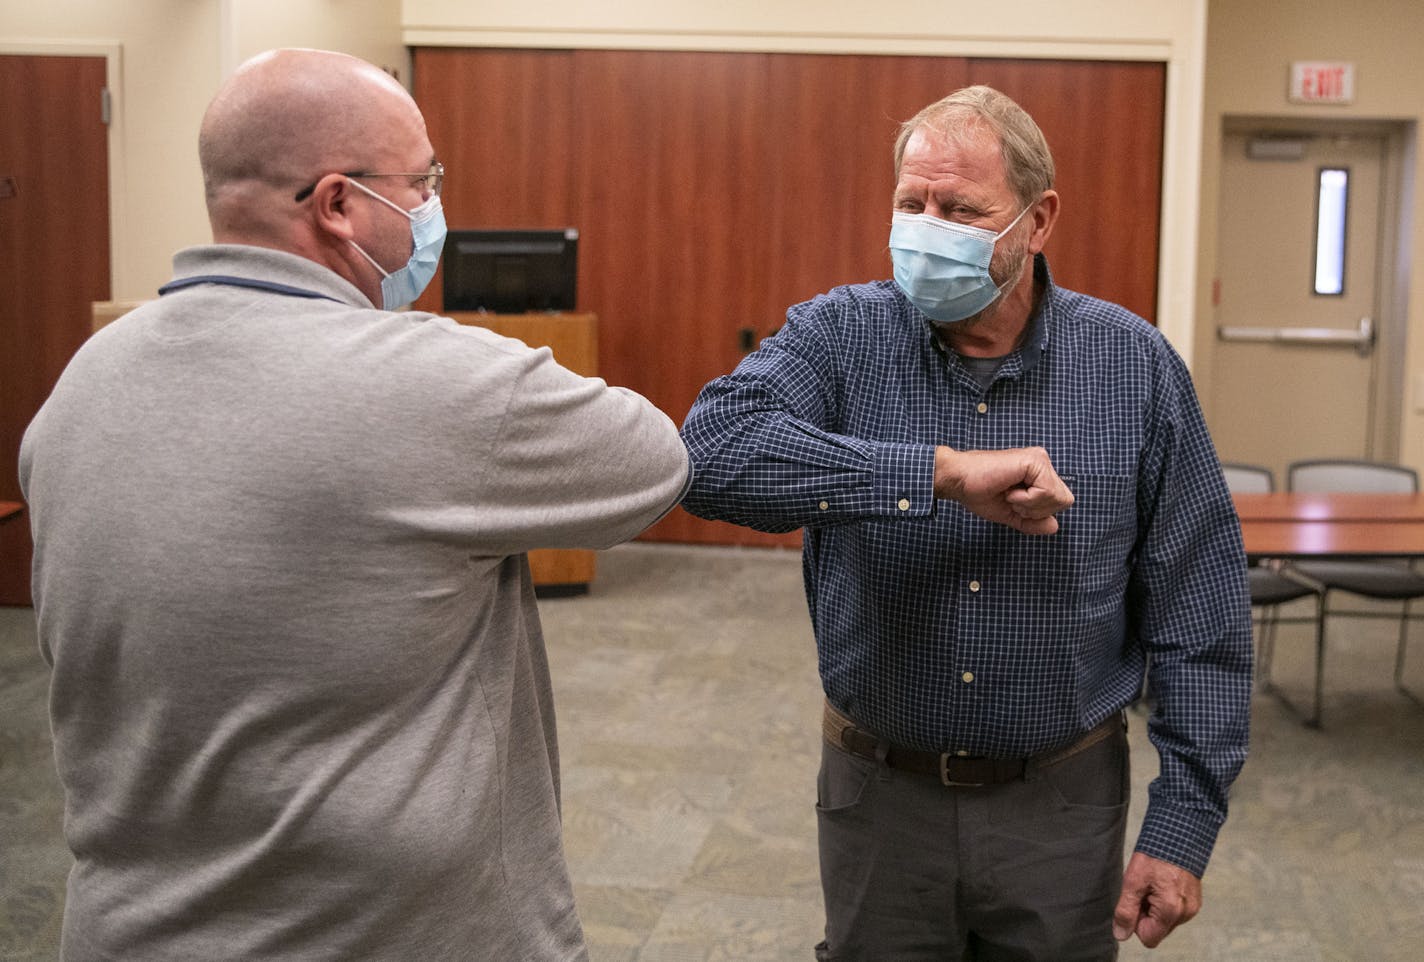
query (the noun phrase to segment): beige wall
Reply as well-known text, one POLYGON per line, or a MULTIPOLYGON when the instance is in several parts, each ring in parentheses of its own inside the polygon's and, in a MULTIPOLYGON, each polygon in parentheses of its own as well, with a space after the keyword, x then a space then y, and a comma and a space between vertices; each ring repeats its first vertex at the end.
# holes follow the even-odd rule
POLYGON ((108 56, 113 115, 110 133, 112 290, 115 299, 148 298, 169 276, 171 255, 178 248, 210 240, 196 153, 198 124, 205 106, 223 77, 242 59, 273 46, 315 46, 344 50, 408 75, 406 56, 399 35, 399 0, 52 0, 29 3, 7 0, 0 25, 0 53, 108 56))
MULTIPOLYGON (((1196 297, 1196 377, 1200 385, 1209 385, 1212 373, 1207 362, 1217 322, 1210 299, 1218 248, 1216 220, 1220 178, 1221 131, 1224 116, 1243 116, 1391 122, 1411 135, 1424 114, 1424 58, 1420 57, 1419 37, 1424 36, 1424 4, 1414 0, 1357 0, 1341 8, 1309 0, 1209 0, 1201 173, 1200 248, 1196 297), (1357 65, 1356 103, 1348 106, 1300 106, 1286 101, 1289 63, 1301 60, 1351 61, 1357 65)), ((1399 461, 1424 470, 1424 414, 1412 409, 1424 400, 1405 389, 1424 373, 1424 264, 1424 200, 1415 188, 1400 197, 1401 215, 1410 228, 1399 248, 1400 274, 1413 277, 1412 290, 1399 289, 1391 306, 1399 342, 1380 344, 1383 352, 1403 352, 1403 385, 1394 386, 1389 402, 1400 412, 1399 461)), ((1408 141, 1401 152, 1405 184, 1419 184, 1424 176, 1424 160, 1408 141)), ((1376 456, 1393 459, 1395 452, 1382 449, 1376 456)), ((1207 411, 1209 417, 1227 413, 1207 411)))
POLYGON ((359 56, 394 73, 409 86, 409 59, 400 36, 400 0, 228 0, 220 4, 224 15, 224 74, 251 55, 277 47, 312 47, 337 50, 359 56))
POLYGON ((1189 0, 1004 0, 994 3, 947 3, 942 0, 774 0, 725 0, 719 4, 686 0, 624 0, 616 4, 592 4, 582 0, 545 0, 536 4, 521 0, 403 0, 405 38, 410 44, 606 47, 635 47, 855 52, 941 53, 951 44, 955 54, 1012 52, 1018 55, 1071 56, 1086 43, 1117 47, 1123 59, 1157 53, 1191 31, 1198 4, 1189 0))

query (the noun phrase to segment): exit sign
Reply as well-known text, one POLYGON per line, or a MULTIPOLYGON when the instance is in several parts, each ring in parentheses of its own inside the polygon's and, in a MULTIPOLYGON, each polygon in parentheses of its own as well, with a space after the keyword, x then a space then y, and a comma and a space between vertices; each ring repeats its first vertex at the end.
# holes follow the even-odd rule
POLYGON ((1290 102, 1306 104, 1350 104, 1354 102, 1355 90, 1355 64, 1351 62, 1312 61, 1308 62, 1292 62, 1288 98, 1290 102))

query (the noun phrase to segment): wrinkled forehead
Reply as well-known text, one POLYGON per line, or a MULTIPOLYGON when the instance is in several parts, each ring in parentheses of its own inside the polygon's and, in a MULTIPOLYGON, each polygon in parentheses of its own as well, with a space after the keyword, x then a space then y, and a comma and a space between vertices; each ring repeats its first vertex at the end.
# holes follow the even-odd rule
POLYGON ((902 188, 915 182, 955 181, 977 185, 980 191, 1011 191, 1002 150, 997 135, 988 128, 958 128, 949 132, 924 124, 911 133, 905 144, 897 184, 902 188))

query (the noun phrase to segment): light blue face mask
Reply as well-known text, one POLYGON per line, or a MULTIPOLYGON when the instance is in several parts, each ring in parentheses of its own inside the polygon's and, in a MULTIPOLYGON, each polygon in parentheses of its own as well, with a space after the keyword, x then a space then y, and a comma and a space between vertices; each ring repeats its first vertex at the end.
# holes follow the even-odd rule
POLYGON ((410 219, 413 242, 412 253, 407 263, 394 272, 388 273, 365 251, 352 240, 351 245, 382 274, 382 308, 388 311, 415 301, 430 283, 438 267, 447 231, 439 194, 434 194, 411 211, 407 211, 356 181, 348 180, 353 185, 410 219))
POLYGON ((943 220, 928 214, 894 212, 889 244, 892 258, 894 280, 912 303, 933 320, 948 323, 964 320, 984 310, 1003 293, 991 277, 989 267, 997 241, 1010 231, 1028 211, 1027 207, 998 235, 985 229, 943 220))

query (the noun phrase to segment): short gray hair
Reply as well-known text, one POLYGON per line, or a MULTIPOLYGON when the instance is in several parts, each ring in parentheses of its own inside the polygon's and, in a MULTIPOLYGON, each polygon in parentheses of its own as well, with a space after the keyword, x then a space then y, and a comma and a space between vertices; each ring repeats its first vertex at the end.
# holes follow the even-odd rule
POLYGON ((985 127, 997 136, 1008 182, 1020 202, 1025 206, 1037 200, 1043 192, 1053 187, 1055 170, 1052 155, 1045 138, 1034 120, 1012 99, 991 87, 978 85, 961 89, 926 107, 902 124, 894 148, 894 171, 898 182, 905 148, 910 137, 918 128, 928 127, 946 136, 953 142, 961 140, 964 133, 977 126, 985 127))

